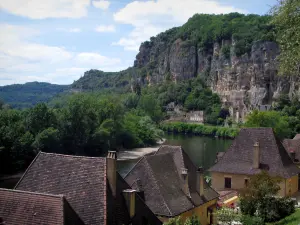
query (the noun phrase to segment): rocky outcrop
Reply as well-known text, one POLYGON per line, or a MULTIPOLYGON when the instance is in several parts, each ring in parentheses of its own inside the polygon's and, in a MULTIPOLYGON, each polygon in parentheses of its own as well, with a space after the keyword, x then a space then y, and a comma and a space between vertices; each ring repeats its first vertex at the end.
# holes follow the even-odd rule
POLYGON ((236 45, 234 40, 224 40, 220 43, 216 43, 209 49, 201 49, 191 42, 178 39, 174 41, 169 45, 160 39, 156 39, 149 43, 141 45, 140 51, 136 58, 135 67, 145 67, 150 68, 147 79, 148 83, 157 83, 169 79, 176 81, 188 79, 197 76, 202 76, 212 90, 220 95, 224 106, 229 107, 231 114, 237 121, 244 120, 246 114, 255 109, 269 109, 275 99, 282 93, 288 93, 291 97, 300 93, 299 82, 296 77, 287 77, 278 75, 278 66, 277 57, 279 54, 279 48, 277 44, 273 42, 263 41, 255 42, 252 46, 251 51, 239 56, 236 55, 236 45))

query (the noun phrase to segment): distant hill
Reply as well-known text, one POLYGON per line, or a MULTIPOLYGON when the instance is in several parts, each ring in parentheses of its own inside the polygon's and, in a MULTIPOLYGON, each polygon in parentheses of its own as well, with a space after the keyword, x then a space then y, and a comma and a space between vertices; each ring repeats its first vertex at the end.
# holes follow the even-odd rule
POLYGON ((51 99, 58 94, 69 91, 69 85, 59 85, 41 82, 28 82, 30 83, 9 85, 0 87, 0 98, 7 104, 14 108, 18 108, 20 109, 30 107, 35 105, 41 102, 47 102, 51 99))

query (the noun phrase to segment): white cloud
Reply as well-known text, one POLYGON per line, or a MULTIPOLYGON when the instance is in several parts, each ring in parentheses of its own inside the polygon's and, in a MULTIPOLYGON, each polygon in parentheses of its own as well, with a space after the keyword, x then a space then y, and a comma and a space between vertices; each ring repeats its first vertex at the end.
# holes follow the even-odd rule
POLYGON ((1 35, 0 38, 0 85, 3 85, 15 83, 22 83, 36 80, 55 83, 71 83, 86 71, 91 68, 108 69, 111 71, 122 66, 119 58, 103 56, 97 52, 72 52, 62 47, 50 46, 33 42, 32 38, 40 34, 39 32, 33 29, 21 26, 14 26, 6 24, 0 24, 1 35))
POLYGON ((110 4, 110 2, 106 0, 102 0, 98 1, 94 0, 95 1, 92 1, 93 6, 97 8, 99 8, 105 10, 109 8, 110 4))
POLYGON ((80 18, 86 16, 88 11, 87 9, 90 4, 90 0, 29 0, 0 0, 0 8, 12 14, 20 16, 28 17, 32 19, 56 18, 80 18))
POLYGON ((97 26, 95 29, 96 32, 115 32, 116 30, 114 25, 99 25, 101 26, 97 26))
POLYGON ((81 29, 79 28, 59 28, 56 30, 60 31, 73 33, 77 33, 81 32, 81 29))
POLYGON ((131 2, 114 14, 114 20, 120 23, 133 25, 134 29, 128 36, 121 38, 118 42, 112 44, 123 46, 127 50, 132 50, 137 51, 140 43, 161 32, 172 27, 181 25, 187 21, 192 16, 197 13, 217 14, 235 12, 242 12, 244 11, 234 7, 221 4, 213 0, 150 0, 146 1, 137 1, 131 2))
POLYGON ((117 58, 111 58, 104 56, 101 55, 97 53, 85 52, 81 53, 79 53, 75 58, 76 62, 80 64, 87 65, 94 68, 111 66, 115 65, 120 64, 121 60, 117 58))

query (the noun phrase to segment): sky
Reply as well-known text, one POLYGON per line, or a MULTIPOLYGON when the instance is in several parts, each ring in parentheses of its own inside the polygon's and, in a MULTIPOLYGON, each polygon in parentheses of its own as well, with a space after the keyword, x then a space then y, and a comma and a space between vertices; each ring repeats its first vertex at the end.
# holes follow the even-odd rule
POLYGON ((88 69, 97 69, 105 71, 119 71, 127 68, 132 65, 141 43, 167 29, 184 24, 188 19, 196 13, 211 13, 218 14, 222 13, 239 12, 247 14, 251 13, 263 15, 268 13, 271 8, 278 0, 137 0, 133 1, 129 0, 0 0, 0 86, 34 81, 47 82, 58 84, 70 84, 82 76, 88 69))

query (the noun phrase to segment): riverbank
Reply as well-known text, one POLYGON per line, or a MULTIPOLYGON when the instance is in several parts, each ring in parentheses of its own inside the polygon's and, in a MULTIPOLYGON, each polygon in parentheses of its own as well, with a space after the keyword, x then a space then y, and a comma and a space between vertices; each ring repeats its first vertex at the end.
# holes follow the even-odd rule
POLYGON ((239 129, 237 128, 221 127, 208 125, 198 124, 193 124, 181 122, 165 122, 160 125, 161 129, 166 132, 170 133, 174 133, 176 134, 181 133, 198 135, 211 136, 215 137, 214 136, 233 139, 234 138, 238 135, 239 129))
POLYGON ((118 160, 122 161, 127 160, 131 160, 140 158, 146 155, 152 154, 153 153, 157 151, 160 146, 156 146, 158 147, 139 148, 133 149, 129 151, 121 151, 117 153, 117 156, 118 160))

